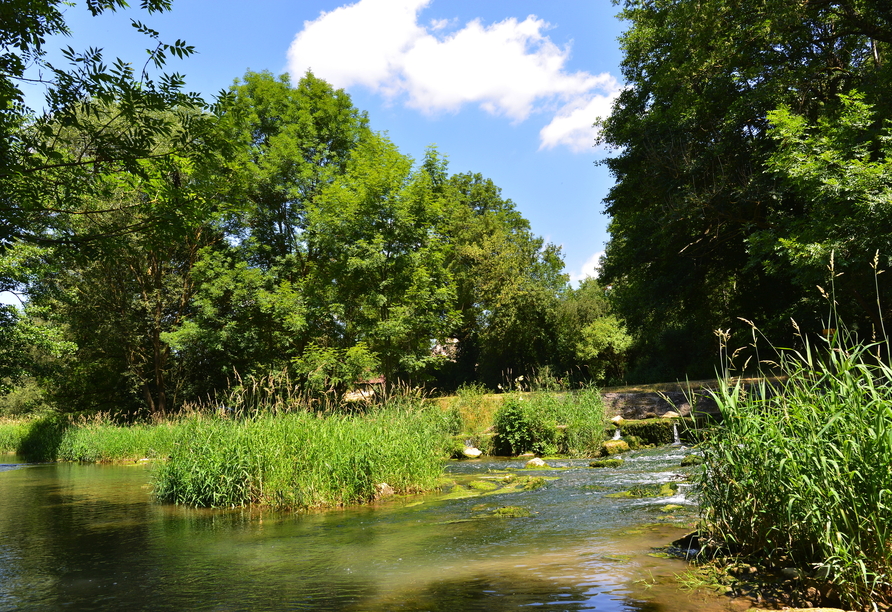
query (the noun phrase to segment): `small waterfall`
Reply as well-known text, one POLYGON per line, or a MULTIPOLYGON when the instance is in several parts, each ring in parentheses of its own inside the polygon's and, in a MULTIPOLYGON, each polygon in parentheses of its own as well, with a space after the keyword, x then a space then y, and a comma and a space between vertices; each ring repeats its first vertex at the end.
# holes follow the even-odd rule
POLYGON ((682 444, 679 434, 678 429, 677 422, 673 422, 673 446, 681 446, 682 444))
POLYGON ((621 430, 618 426, 615 430, 615 431, 614 435, 612 439, 615 440, 620 440, 621 438, 621 430))

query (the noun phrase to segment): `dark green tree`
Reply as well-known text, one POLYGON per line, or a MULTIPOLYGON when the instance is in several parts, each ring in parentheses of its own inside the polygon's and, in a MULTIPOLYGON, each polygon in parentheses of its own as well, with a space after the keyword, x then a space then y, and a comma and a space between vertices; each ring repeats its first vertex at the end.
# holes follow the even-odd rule
POLYGON ((536 369, 552 363, 556 349, 557 308, 561 295, 568 287, 559 248, 532 234, 528 221, 517 211, 513 201, 502 198, 501 191, 492 181, 472 172, 451 176, 443 189, 450 201, 449 234, 452 245, 449 262, 455 281, 460 324, 452 334, 458 341, 455 383, 480 380, 493 387, 509 378, 528 376, 536 369))
MULTIPOLYGON (((636 338, 637 370, 641 378, 667 378, 712 374, 717 345, 713 329, 745 329, 738 316, 753 320, 772 338, 787 343, 790 316, 812 330, 822 328, 823 307, 795 281, 800 272, 783 261, 782 232, 787 220, 809 218, 809 198, 783 175, 765 166, 779 144, 770 131, 770 113, 783 105, 810 121, 833 116, 840 108, 839 95, 858 90, 876 107, 877 119, 889 116, 889 62, 885 60, 892 43, 892 25, 885 2, 837 0, 798 3, 764 0, 697 2, 689 0, 629 1, 624 3, 621 16, 631 24, 621 39, 624 56, 622 68, 628 86, 620 95, 610 117, 603 122, 602 142, 618 151, 605 162, 617 180, 606 199, 611 235, 601 276, 602 284, 613 286, 613 300, 636 338)), ((849 314, 855 326, 867 317, 865 309, 849 314)))
POLYGON ((30 313, 59 331, 76 349, 66 358, 58 359, 46 379, 49 395, 66 410, 100 410, 133 416, 166 415, 178 407, 191 389, 189 361, 174 353, 165 335, 178 329, 192 309, 196 286, 193 271, 201 249, 221 236, 208 222, 210 215, 200 188, 188 159, 168 156, 145 162, 141 173, 104 177, 104 198, 81 205, 92 212, 70 218, 65 226, 72 234, 100 236, 74 249, 64 243, 32 246, 21 243, 10 249, 11 256, 22 249, 31 261, 23 259, 21 268, 37 271, 26 285, 30 313), (169 211, 162 221, 152 213, 162 209, 169 211), (120 227, 140 227, 138 231, 118 232, 120 227))

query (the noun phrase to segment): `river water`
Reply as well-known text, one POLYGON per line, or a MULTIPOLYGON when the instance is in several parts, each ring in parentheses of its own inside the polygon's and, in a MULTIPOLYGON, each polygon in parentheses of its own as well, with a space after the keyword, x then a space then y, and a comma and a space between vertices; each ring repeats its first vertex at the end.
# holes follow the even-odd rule
POLYGON ((654 549, 684 534, 695 519, 695 510, 685 498, 627 499, 607 497, 637 484, 677 481, 685 474, 679 465, 685 449, 669 447, 628 454, 624 467, 592 470, 586 461, 548 461, 554 470, 530 472, 521 460, 476 460, 448 463, 447 472, 457 483, 440 494, 393 499, 366 506, 310 513, 280 513, 254 509, 202 510, 159 504, 151 496, 151 467, 65 464, 27 465, 0 456, 0 561, 0 610, 184 610, 503 611, 524 609, 666 612, 740 610, 746 606, 723 597, 680 590, 673 576, 687 569, 683 561, 653 557, 654 549), (534 491, 502 489, 472 496, 471 481, 503 487, 512 474, 555 478, 534 491), (492 512, 506 505, 529 510, 531 517, 495 517, 492 512), (669 502, 686 507, 669 513, 660 510, 669 502))

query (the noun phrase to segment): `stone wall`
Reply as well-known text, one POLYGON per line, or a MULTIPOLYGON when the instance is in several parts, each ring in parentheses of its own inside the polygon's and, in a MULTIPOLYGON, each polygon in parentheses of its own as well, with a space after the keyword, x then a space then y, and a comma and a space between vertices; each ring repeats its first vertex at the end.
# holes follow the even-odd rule
MULTIPOLYGON (((675 391, 671 392, 610 392, 602 394, 602 398, 608 418, 618 415, 626 419, 642 419, 660 417, 671 410, 682 416, 690 416, 692 412, 692 407, 688 397, 682 392, 675 391)), ((705 415, 718 416, 720 412, 706 390, 694 393, 695 415, 705 415)))

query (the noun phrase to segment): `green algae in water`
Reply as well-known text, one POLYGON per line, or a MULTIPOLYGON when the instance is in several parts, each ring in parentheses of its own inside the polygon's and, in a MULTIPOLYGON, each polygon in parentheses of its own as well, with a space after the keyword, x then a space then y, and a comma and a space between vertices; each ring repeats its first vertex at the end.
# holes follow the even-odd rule
POLYGON ((620 458, 615 458, 611 459, 594 460, 589 463, 589 467, 596 468, 616 468, 621 466, 624 464, 624 460, 620 458))
POLYGON ((476 480, 471 482, 467 485, 472 489, 480 491, 490 491, 498 489, 499 485, 494 482, 481 480, 476 480))
POLYGON ((531 517, 532 513, 528 509, 518 506, 505 506, 492 511, 489 516, 500 518, 524 518, 531 517))
POLYGON ((663 483, 665 484, 644 485, 640 485, 633 487, 627 491, 608 494, 606 497, 613 498, 643 498, 666 497, 670 497, 676 494, 678 487, 677 483, 663 483))

